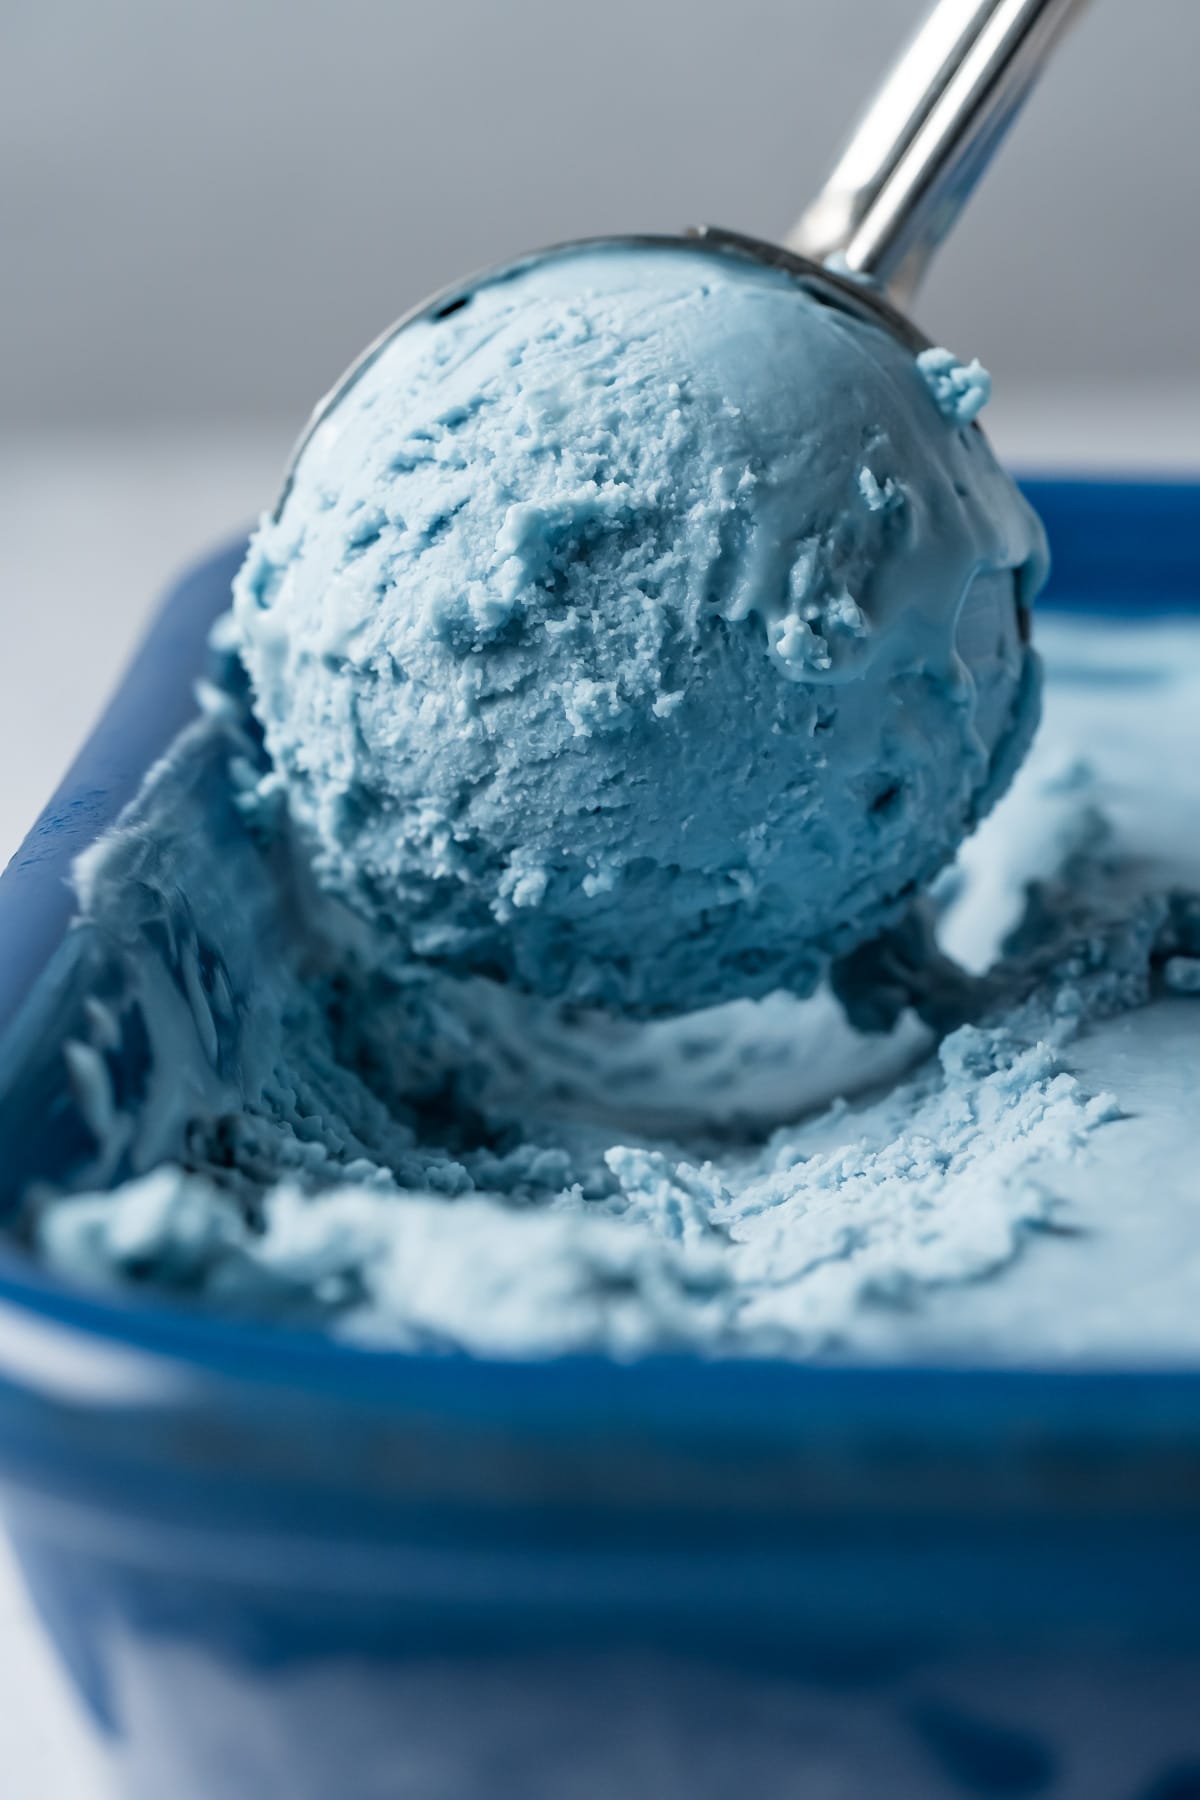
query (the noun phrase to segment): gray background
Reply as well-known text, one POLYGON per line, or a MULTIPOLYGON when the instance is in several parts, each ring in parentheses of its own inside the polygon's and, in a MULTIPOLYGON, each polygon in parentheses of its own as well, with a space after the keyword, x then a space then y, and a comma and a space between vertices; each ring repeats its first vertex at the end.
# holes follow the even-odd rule
MULTIPOLYGON (((855 109, 921 10, 917 0, 394 0, 0 0, 0 243, 4 243, 1 417, 15 423, 300 419, 318 390, 397 311, 460 272, 564 235, 714 220, 771 236, 783 231, 820 178, 855 109)), ((1194 365, 1200 237, 1195 201, 1200 0, 1093 0, 934 273, 922 320, 964 354, 980 353, 1003 384, 1174 378, 1194 365)))

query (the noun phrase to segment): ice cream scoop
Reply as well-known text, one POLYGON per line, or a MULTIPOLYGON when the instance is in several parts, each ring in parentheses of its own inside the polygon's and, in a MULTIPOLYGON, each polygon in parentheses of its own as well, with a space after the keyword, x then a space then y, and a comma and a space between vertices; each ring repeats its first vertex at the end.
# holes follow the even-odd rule
MULTIPOLYGON (((685 234, 718 252, 727 248, 786 269, 828 303, 871 312, 878 323, 918 352, 930 344, 896 302, 913 294, 933 252, 954 223, 1024 101, 1062 31, 1083 9, 1088 0, 938 0, 860 120, 824 187, 788 234, 785 248, 722 228, 704 225, 685 234)), ((448 286, 402 315, 362 352, 317 405, 294 449, 275 511, 283 510, 298 463, 313 435, 397 334, 419 318, 449 316, 479 276, 448 286)), ((635 245, 645 238, 621 237, 610 241, 635 245)))
POLYGON ((637 1015, 681 1011, 782 986, 808 992, 830 960, 888 924, 1007 785, 1037 721, 1037 678, 1024 618, 1046 565, 1041 529, 971 423, 988 390, 985 373, 927 344, 879 284, 911 280, 962 200, 1074 0, 964 6, 945 0, 868 118, 798 235, 837 266, 723 232, 571 243, 455 286, 411 313, 364 354, 316 413, 235 587, 235 621, 268 749, 320 881, 384 930, 404 956, 637 1015))

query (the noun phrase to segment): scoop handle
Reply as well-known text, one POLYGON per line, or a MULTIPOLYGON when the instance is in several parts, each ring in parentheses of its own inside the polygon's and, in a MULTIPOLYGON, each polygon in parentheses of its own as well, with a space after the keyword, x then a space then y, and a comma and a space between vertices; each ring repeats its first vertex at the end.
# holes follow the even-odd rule
POLYGON ((827 182, 785 240, 789 248, 818 262, 835 256, 851 274, 872 278, 902 302, 914 292, 935 249, 950 229, 1023 102, 1064 27, 1088 0, 938 0, 863 116, 827 182))

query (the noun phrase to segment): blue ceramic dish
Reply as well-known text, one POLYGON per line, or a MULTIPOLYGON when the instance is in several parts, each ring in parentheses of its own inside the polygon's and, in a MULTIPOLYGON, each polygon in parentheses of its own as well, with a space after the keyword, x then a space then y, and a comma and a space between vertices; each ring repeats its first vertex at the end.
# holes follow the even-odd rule
MULTIPOLYGON (((55 1282, 11 1250, 0 1256, 0 1498, 22 1565, 49 1630, 130 1797, 152 1800, 889 1800, 989 1795, 1078 1800, 1200 1800, 1200 1373, 853 1369, 657 1358, 629 1367, 590 1357, 527 1365, 361 1353, 313 1336, 229 1326, 161 1308, 86 1297, 55 1282)), ((32 1156, 52 1164, 58 1123, 21 1049, 53 1032, 52 975, 69 919, 68 864, 112 818, 191 711, 191 681, 240 551, 231 547, 178 585, 100 726, 0 884, 0 1185, 9 1202, 32 1156)), ((1200 486, 1031 483, 1057 558, 1050 603, 1110 611, 1200 610, 1200 486)))

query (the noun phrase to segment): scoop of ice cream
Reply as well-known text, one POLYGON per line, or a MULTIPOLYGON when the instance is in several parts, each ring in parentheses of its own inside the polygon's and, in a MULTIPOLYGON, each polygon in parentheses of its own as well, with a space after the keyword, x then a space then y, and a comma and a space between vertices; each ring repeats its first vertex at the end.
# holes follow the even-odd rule
POLYGON ((321 883, 395 936, 405 955, 634 1014, 673 1012, 782 987, 809 992, 829 958, 873 935, 944 862, 1010 779, 1037 719, 1037 665, 1025 641, 1024 610, 1045 572, 1041 528, 985 444, 907 349, 871 321, 750 258, 683 245, 561 250, 488 278, 395 336, 308 445, 278 520, 263 522, 234 590, 237 627, 268 749, 321 883))

